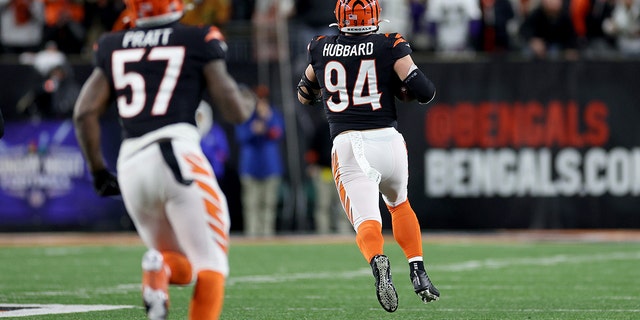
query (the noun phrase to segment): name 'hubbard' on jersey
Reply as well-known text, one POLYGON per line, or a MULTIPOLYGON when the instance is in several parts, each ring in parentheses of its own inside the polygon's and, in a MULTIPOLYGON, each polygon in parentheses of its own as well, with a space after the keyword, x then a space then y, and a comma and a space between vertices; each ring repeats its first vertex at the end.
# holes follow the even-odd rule
POLYGON ((195 125, 195 112, 201 100, 203 91, 206 85, 203 70, 204 65, 216 59, 225 59, 226 45, 219 30, 212 26, 188 26, 175 22, 170 24, 146 28, 135 28, 121 32, 105 34, 99 39, 95 53, 95 64, 103 71, 110 82, 112 91, 115 95, 125 137, 138 137, 169 124, 178 123, 189 123, 195 125))
POLYGON ((396 61, 412 52, 409 43, 398 33, 382 34, 374 33, 366 36, 348 36, 344 35, 322 36, 315 37, 309 44, 308 60, 312 66, 322 89, 324 107, 328 121, 330 125, 331 139, 335 138, 339 133, 348 130, 362 130, 392 127, 397 127, 397 116, 394 92, 399 80, 393 68, 396 61))

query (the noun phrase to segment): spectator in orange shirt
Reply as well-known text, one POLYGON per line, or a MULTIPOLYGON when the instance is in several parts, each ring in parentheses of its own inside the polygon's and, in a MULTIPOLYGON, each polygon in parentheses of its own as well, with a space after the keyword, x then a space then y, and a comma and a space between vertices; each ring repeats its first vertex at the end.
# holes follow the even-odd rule
POLYGON ((45 20, 44 37, 45 41, 52 41, 56 42, 61 51, 67 54, 80 54, 85 45, 86 29, 84 23, 84 8, 81 3, 68 0, 44 0, 45 6, 45 20))

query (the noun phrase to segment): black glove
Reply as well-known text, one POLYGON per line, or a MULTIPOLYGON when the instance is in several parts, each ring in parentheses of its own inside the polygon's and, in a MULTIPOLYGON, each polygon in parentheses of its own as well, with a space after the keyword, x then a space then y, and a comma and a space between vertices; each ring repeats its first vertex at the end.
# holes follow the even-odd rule
POLYGON ((103 197, 117 195, 121 194, 118 182, 116 176, 115 176, 105 169, 101 169, 92 173, 93 179, 93 187, 97 194, 103 197))

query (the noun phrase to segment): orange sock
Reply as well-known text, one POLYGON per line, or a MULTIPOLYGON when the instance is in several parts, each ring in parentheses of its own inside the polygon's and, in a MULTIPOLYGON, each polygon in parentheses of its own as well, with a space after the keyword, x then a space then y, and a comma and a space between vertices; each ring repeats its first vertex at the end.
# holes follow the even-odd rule
POLYGON ((219 318, 222 310, 224 299, 224 292, 225 278, 221 273, 209 270, 205 270, 198 273, 193 295, 190 305, 189 312, 189 320, 215 320, 219 318))
POLYGON ((163 267, 158 270, 151 270, 147 271, 143 270, 142 277, 142 286, 143 292, 147 287, 153 290, 160 290, 168 294, 169 293, 168 289, 169 285, 166 269, 163 267))
POLYGON ((374 220, 367 220, 359 225, 356 236, 356 241, 359 248, 364 257, 367 261, 368 264, 374 256, 379 254, 383 254, 384 239, 382 235, 382 225, 378 222, 374 220))
POLYGON ((421 231, 419 223, 414 211, 413 211, 408 200, 395 207, 388 207, 392 217, 392 228, 394 237, 396 241, 402 249, 408 259, 409 259, 423 255, 422 244, 421 231))
MULTIPOLYGON (((147 293, 149 291, 161 291, 165 294, 167 299, 166 302, 168 308, 169 304, 169 277, 168 273, 169 271, 167 266, 164 262, 160 252, 150 248, 144 255, 142 261, 142 290, 143 300, 146 299, 147 293)), ((145 300, 145 305, 148 303, 145 300)))
POLYGON ((165 263, 171 271, 170 279, 169 280, 170 284, 182 285, 186 285, 190 283, 192 279, 192 268, 190 263, 187 258, 183 255, 179 253, 170 251, 163 251, 162 253, 165 263))

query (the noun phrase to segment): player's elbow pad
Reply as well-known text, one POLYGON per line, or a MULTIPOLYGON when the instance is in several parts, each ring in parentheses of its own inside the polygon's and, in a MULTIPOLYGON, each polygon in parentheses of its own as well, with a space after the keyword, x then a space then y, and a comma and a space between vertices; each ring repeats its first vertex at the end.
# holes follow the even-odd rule
POLYGON ((403 82, 404 84, 411 92, 415 96, 417 101, 424 104, 429 103, 435 96, 436 90, 434 85, 424 74, 420 69, 415 69, 410 72, 406 79, 403 82))

